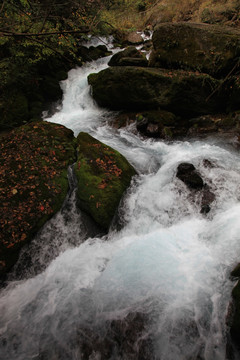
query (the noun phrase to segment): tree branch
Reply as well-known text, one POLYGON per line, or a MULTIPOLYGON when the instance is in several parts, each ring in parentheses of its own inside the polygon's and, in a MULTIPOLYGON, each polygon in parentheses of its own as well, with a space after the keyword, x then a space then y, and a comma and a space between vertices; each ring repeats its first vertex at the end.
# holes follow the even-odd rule
POLYGON ((15 33, 10 31, 4 30, 0 30, 0 35, 3 36, 28 37, 33 37, 55 35, 60 34, 58 35, 66 34, 87 33, 91 30, 88 28, 84 28, 80 30, 61 31, 40 33, 15 33))

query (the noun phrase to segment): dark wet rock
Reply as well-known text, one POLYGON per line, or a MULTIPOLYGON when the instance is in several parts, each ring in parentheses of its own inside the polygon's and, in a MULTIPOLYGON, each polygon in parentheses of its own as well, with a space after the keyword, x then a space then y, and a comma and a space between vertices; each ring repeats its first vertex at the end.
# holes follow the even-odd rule
POLYGON ((124 50, 117 53, 112 56, 108 64, 110 66, 123 66, 125 60, 122 59, 128 59, 128 61, 131 61, 130 59, 132 59, 132 61, 142 61, 144 63, 148 62, 147 61, 145 56, 142 52, 138 50, 133 46, 130 46, 125 49, 124 50))
POLYGON ((147 67, 148 65, 148 60, 147 60, 144 55, 142 58, 138 58, 124 57, 119 61, 119 66, 132 66, 147 67))
POLYGON ((177 176, 181 181, 183 181, 188 188, 196 190, 200 190, 204 187, 204 183, 201 177, 196 170, 193 164, 189 163, 182 163, 178 165, 176 177, 177 176))
POLYGON ((216 198, 214 193, 209 190, 208 186, 205 185, 204 189, 203 187, 201 202, 201 211, 199 211, 203 214, 206 214, 210 212, 211 208, 210 206, 215 199, 216 198))
POLYGON ((206 205, 202 205, 200 213, 204 215, 208 214, 211 210, 211 208, 207 203, 206 205))
POLYGON ((93 360, 95 355, 97 359, 111 359, 111 356, 114 351, 114 341, 110 340, 107 336, 103 337, 99 334, 89 329, 84 329, 80 331, 79 332, 78 336, 79 336, 78 342, 79 340, 79 350, 81 355, 81 359, 84 360, 88 360, 92 358, 93 358, 93 360))
POLYGON ((233 270, 231 273, 231 276, 236 277, 240 277, 240 262, 233 270))
POLYGON ((233 341, 236 346, 240 349, 240 282, 239 280, 237 284, 234 288, 232 292, 232 296, 233 302, 232 306, 233 306, 231 319, 230 322, 230 334, 233 341))
POLYGON ((214 165, 211 161, 207 159, 203 159, 203 166, 207 168, 213 168, 214 166, 214 165))
POLYGON ((136 173, 134 169, 122 155, 117 151, 99 141, 88 134, 82 132, 77 136, 78 152, 78 158, 74 168, 78 179, 78 190, 77 195, 80 208, 89 214, 102 229, 107 230, 113 218, 124 192, 130 184, 132 178, 136 173))
POLYGON ((141 48, 141 51, 148 51, 152 49, 152 41, 150 40, 146 40, 148 41, 145 41, 141 48))
POLYGON ((118 129, 124 127, 133 123, 136 121, 136 117, 137 113, 135 112, 123 112, 115 115, 109 122, 109 124, 113 127, 118 129))
POLYGON ((170 68, 176 68, 189 69, 210 74, 214 77, 225 77, 233 68, 237 72, 239 65, 235 66, 240 55, 240 31, 238 30, 222 26, 218 26, 203 24, 185 23, 170 23, 160 24, 155 28, 152 39, 154 51, 152 52, 150 60, 150 66, 170 68))
POLYGON ((116 67, 110 67, 96 74, 89 74, 88 81, 92 88, 92 95, 99 105, 113 110, 138 111, 150 109, 152 110, 160 108, 184 117, 190 117, 218 112, 225 108, 227 100, 226 94, 220 92, 213 97, 208 101, 205 100, 219 84, 219 80, 213 79, 209 75, 183 71, 169 71, 161 69, 147 68, 141 67, 120 66, 116 67))
POLYGON ((156 359, 153 353, 153 345, 149 335, 146 329, 147 319, 145 315, 141 313, 130 313, 124 318, 110 321, 107 325, 107 329, 102 333, 96 330, 82 329, 79 333, 79 340, 81 356, 82 360, 87 360, 94 356, 98 356, 99 359, 104 359, 109 360, 113 358, 127 360, 152 360, 156 359))
POLYGON ((112 52, 108 50, 106 46, 104 45, 99 45, 95 47, 93 46, 88 47, 81 45, 78 49, 78 54, 84 62, 90 62, 106 56, 109 56, 112 52))
POLYGON ((146 360, 155 359, 153 352, 152 343, 148 335, 147 337, 146 323, 147 325, 147 319, 145 315, 141 313, 130 313, 125 319, 119 320, 113 320, 111 323, 111 327, 109 332, 118 345, 119 353, 122 359, 141 360, 146 360))
POLYGON ((138 131, 139 131, 143 134, 150 137, 160 137, 164 138, 168 136, 170 137, 172 136, 171 131, 171 126, 175 126, 177 119, 175 115, 169 112, 162 110, 157 110, 155 111, 150 111, 142 112, 137 114, 136 119, 137 123, 136 124, 138 131))
POLYGON ((210 191, 207 187, 206 185, 203 191, 202 200, 202 205, 204 205, 211 204, 215 199, 215 194, 210 191))
POLYGON ((73 132, 63 126, 41 121, 43 122, 34 122, 18 128, 1 137, 0 165, 1 169, 0 187, 1 189, 0 199, 1 203, 0 214, 0 261, 1 273, 7 272, 16 261, 21 247, 27 242, 31 240, 33 236, 43 225, 52 216, 60 209, 67 194, 68 189, 67 166, 75 161, 75 146, 73 132))
POLYGON ((193 135, 198 134, 206 134, 210 132, 213 132, 217 130, 217 126, 215 121, 214 121, 213 117, 209 115, 204 115, 206 116, 202 116, 195 118, 189 120, 189 124, 190 128, 189 127, 188 133, 193 135))

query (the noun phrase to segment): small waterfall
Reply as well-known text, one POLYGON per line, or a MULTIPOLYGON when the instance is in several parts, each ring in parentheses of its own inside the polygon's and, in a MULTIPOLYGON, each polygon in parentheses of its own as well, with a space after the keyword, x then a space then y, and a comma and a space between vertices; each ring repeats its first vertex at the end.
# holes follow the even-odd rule
POLYGON ((76 200, 77 182, 73 167, 74 165, 68 167, 69 190, 68 194, 60 211, 51 219, 47 223, 37 234, 30 244, 26 245, 20 254, 20 256, 14 268, 8 276, 7 281, 12 281, 30 278, 44 271, 51 262, 63 252, 70 248, 78 246, 89 237, 95 235, 100 232, 87 216, 81 213, 76 204, 76 200))

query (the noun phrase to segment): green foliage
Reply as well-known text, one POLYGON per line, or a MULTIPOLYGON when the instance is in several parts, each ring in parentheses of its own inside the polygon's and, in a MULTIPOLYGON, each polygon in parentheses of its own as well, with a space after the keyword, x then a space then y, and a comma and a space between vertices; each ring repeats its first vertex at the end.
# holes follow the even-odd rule
POLYGON ((4 1, 0 8, 0 92, 0 128, 11 127, 24 123, 24 116, 26 121, 40 116, 39 103, 53 101, 62 96, 57 82, 64 79, 58 76, 63 69, 64 73, 76 65, 81 65, 81 58, 78 54, 78 44, 88 31, 93 32, 98 20, 98 14, 102 5, 101 0, 84 0, 80 2, 75 0, 66 1, 62 0, 11 0, 4 1), (27 98, 29 105, 24 107, 25 101, 19 108, 15 107, 15 112, 19 111, 22 115, 11 114, 14 103, 14 98, 27 98), (49 92, 45 88, 46 78, 49 92), (38 109, 37 113, 33 115, 33 109, 38 109), (38 108, 30 102, 38 103, 38 108), (26 110, 23 115, 22 107, 26 110), (49 77, 52 82, 49 84, 49 77))

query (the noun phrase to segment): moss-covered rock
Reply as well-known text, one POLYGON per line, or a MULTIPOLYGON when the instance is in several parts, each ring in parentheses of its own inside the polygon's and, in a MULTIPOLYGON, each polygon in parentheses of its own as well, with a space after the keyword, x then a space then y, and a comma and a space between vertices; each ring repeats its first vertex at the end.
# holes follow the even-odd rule
MULTIPOLYGON (((228 27, 205 24, 183 23, 166 23, 157 25, 152 38, 154 50, 151 55, 150 62, 150 66, 170 68, 176 68, 189 69, 207 73, 215 77, 221 77, 227 75, 234 67, 240 56, 240 31, 228 27)), ((239 66, 234 69, 236 73, 239 68, 239 66)))
POLYGON ((100 106, 107 107, 113 110, 133 110, 137 111, 160 108, 171 112, 175 114, 189 117, 223 111, 227 105, 227 92, 220 86, 221 81, 213 78, 208 75, 195 72, 183 71, 179 70, 171 71, 153 68, 133 67, 110 67, 96 74, 90 74, 88 78, 89 83, 92 87, 92 94, 94 98, 100 106), (218 87, 221 89, 209 98, 210 94, 218 87))
POLYGON ((80 133, 77 138, 78 148, 78 158, 74 168, 78 179, 78 200, 80 208, 88 213, 95 221, 101 227, 105 230, 107 230, 112 220, 124 192, 130 184, 132 176, 136 174, 134 169, 120 153, 108 146, 102 143, 86 133, 80 133))
POLYGON ((1 206, 0 211, 0 274, 4 273, 15 263, 20 249, 40 228, 45 222, 59 210, 66 196, 68 189, 67 168, 69 164, 74 162, 75 156, 75 144, 72 131, 60 125, 43 122, 33 122, 16 129, 1 137, 0 148, 0 167, 1 171, 0 186, 1 190, 0 195, 1 206))

